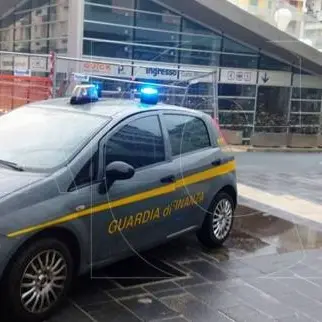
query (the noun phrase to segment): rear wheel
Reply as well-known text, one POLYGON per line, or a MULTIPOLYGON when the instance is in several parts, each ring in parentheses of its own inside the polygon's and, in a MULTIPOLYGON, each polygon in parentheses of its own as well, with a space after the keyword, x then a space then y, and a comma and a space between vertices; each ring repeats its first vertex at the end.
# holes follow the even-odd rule
POLYGON ((10 312, 16 321, 33 322, 42 321, 53 313, 66 296, 71 284, 73 272, 73 260, 69 250, 63 243, 55 239, 40 239, 29 245, 19 253, 7 275, 5 292, 10 312))
POLYGON ((221 246, 228 237, 230 233, 233 224, 234 214, 234 209, 235 207, 233 199, 230 195, 225 192, 219 192, 215 197, 211 205, 205 218, 202 226, 200 230, 198 231, 197 236, 200 242, 206 246, 212 248, 216 247, 221 246))

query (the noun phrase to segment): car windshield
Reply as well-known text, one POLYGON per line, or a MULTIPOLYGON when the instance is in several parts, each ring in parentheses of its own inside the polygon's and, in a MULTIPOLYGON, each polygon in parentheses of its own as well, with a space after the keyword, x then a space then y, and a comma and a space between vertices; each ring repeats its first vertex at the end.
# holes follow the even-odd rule
POLYGON ((16 165, 18 169, 34 171, 49 171, 60 166, 72 157, 82 145, 87 140, 109 120, 102 117, 79 113, 64 112, 52 109, 29 107, 22 107, 0 117, 0 165, 16 165))

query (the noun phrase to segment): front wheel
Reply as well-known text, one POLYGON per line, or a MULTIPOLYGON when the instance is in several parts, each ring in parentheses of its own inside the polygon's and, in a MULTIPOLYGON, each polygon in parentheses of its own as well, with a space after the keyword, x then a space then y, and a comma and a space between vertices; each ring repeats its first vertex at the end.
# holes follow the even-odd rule
POLYGON ((63 243, 55 239, 49 238, 35 241, 20 252, 11 267, 6 279, 5 296, 6 294, 9 309, 15 321, 34 322, 42 321, 54 312, 64 298, 71 284, 73 272, 73 260, 69 250, 63 243))
POLYGON ((233 224, 234 215, 234 211, 235 207, 234 202, 231 196, 225 192, 219 192, 215 197, 211 205, 205 218, 202 226, 200 230, 198 231, 197 236, 200 242, 207 247, 214 248, 222 245, 229 235, 233 224))

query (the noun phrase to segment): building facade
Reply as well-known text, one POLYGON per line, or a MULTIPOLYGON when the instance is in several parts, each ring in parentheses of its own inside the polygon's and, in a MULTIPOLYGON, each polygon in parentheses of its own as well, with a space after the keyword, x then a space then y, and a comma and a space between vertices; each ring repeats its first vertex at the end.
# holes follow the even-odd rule
MULTIPOLYGON (((208 27, 190 17, 186 17, 152 0, 31 0, 25 2, 4 16, 1 21, 0 38, 0 50, 36 53, 47 53, 52 50, 61 55, 98 60, 102 61, 102 66, 83 64, 78 71, 105 76, 167 84, 189 85, 184 102, 182 98, 185 93, 176 93, 170 102, 212 113, 214 82, 210 79, 203 79, 192 85, 187 83, 187 72, 181 72, 180 69, 189 69, 201 72, 215 72, 215 82, 220 124, 224 128, 242 131, 246 143, 253 131, 276 132, 319 133, 321 128, 322 79, 311 70, 301 69, 301 56, 296 65, 280 59, 272 53, 263 51, 250 43, 244 43, 229 36, 229 28, 225 32, 208 27), (108 62, 120 63, 116 68, 109 67, 108 62)), ((104 89, 113 91, 126 90, 126 83, 109 80, 103 83, 104 89)), ((63 75, 67 65, 61 64, 57 71, 63 75)), ((169 91, 164 96, 164 100, 169 102, 169 91)))

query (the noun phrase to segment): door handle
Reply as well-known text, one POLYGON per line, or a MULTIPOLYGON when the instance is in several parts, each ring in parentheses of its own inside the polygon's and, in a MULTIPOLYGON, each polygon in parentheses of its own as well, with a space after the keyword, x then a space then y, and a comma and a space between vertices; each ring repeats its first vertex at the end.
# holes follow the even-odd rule
POLYGON ((165 177, 160 180, 162 184, 163 183, 174 183, 175 181, 176 180, 174 175, 170 175, 166 177, 165 177))
POLYGON ((213 167, 214 166, 220 166, 223 162, 223 160, 222 159, 218 159, 212 162, 213 167))

